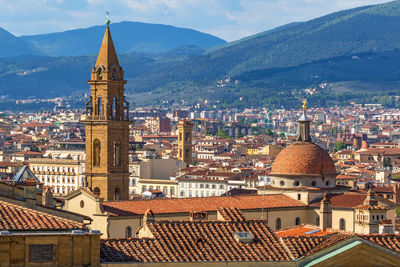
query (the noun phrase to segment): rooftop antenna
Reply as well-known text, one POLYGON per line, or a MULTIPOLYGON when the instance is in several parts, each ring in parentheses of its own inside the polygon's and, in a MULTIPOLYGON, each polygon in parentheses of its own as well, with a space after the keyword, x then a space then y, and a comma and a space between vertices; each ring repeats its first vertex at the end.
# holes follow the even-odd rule
POLYGON ((110 19, 110 15, 109 12, 106 12, 106 21, 105 22, 107 26, 111 23, 110 19))

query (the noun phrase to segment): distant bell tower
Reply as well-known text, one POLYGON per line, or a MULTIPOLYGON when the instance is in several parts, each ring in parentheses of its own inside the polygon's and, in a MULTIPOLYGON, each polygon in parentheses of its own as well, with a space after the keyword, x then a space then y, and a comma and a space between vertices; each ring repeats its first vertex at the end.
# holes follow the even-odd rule
POLYGON ((90 85, 91 95, 89 99, 86 103, 86 119, 82 122, 85 124, 86 138, 86 171, 87 187, 91 189, 95 194, 107 201, 114 200, 124 200, 128 199, 129 189, 129 127, 130 123, 129 118, 129 103, 125 100, 124 91, 124 86, 126 82, 124 79, 124 72, 119 63, 110 32, 109 21, 107 17, 105 32, 96 63, 91 72, 91 78, 88 82, 90 85))
POLYGON ((188 165, 192 164, 192 131, 193 125, 191 121, 189 120, 180 120, 177 127, 178 127, 178 159, 183 161, 184 162, 188 165))

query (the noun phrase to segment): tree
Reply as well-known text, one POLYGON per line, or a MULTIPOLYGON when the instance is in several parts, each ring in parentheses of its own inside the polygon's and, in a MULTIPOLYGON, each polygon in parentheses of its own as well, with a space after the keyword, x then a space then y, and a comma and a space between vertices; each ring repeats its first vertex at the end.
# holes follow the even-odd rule
POLYGON ((269 127, 266 131, 266 135, 271 136, 273 136, 274 133, 273 132, 269 127))
POLYGON ((282 139, 286 137, 286 134, 282 132, 280 134, 279 132, 279 137, 282 139))
POLYGON ((346 144, 342 141, 339 141, 335 143, 334 147, 336 152, 342 150, 346 148, 346 144))
POLYGON ((391 159, 387 157, 385 159, 384 157, 383 163, 383 167, 392 167, 391 159))
POLYGON ((229 133, 225 130, 221 130, 215 135, 218 137, 222 139, 227 139, 232 138, 227 134, 229 133))

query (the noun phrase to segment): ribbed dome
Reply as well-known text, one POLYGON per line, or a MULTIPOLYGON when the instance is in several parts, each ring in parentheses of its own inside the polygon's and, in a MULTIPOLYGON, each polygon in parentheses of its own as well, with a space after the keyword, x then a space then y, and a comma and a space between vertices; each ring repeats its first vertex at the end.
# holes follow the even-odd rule
POLYGON ((292 144, 280 152, 272 164, 271 175, 309 175, 315 176, 336 174, 336 169, 332 159, 327 152, 317 145, 310 142, 297 142, 292 144))

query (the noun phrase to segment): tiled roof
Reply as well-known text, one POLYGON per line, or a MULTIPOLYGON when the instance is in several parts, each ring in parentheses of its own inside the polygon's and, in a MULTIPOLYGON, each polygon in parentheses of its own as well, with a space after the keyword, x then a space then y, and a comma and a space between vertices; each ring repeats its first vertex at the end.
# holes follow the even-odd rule
POLYGON ((271 175, 277 174, 296 175, 311 175, 332 174, 336 174, 336 169, 332 160, 328 153, 316 144, 309 142, 296 142, 281 151, 276 158, 272 165, 271 175))
MULTIPOLYGON (((350 192, 351 193, 335 194, 328 194, 327 197, 330 202, 332 207, 340 207, 353 208, 357 206, 362 205, 367 195, 367 194, 356 193, 350 192)), ((309 203, 312 206, 319 206, 320 204, 320 200, 322 200, 318 198, 309 203)))
POLYGON ((360 235, 360 237, 369 241, 377 244, 388 249, 389 249, 393 250, 400 254, 400 235, 388 234, 382 234, 380 235, 376 234, 373 234, 369 235, 360 235))
POLYGON ((85 228, 83 224, 78 222, 35 210, 27 208, 6 202, 0 200, 0 230, 18 231, 19 230, 64 230, 81 229, 85 228))
POLYGON ((224 207, 220 207, 217 209, 219 213, 223 218, 226 221, 243 221, 245 220, 245 216, 242 214, 241 210, 234 207, 228 207, 222 208, 224 207))
POLYGON ((290 251, 294 258, 298 258, 302 256, 310 255, 316 252, 336 244, 346 239, 351 237, 352 235, 338 233, 327 236, 323 237, 283 237, 282 239, 290 251))
POLYGON ((272 194, 270 195, 250 195, 215 197, 191 198, 159 199, 134 201, 116 201, 104 202, 103 207, 104 211, 109 212, 109 214, 117 216, 126 216, 138 214, 144 214, 147 209, 151 209, 154 214, 163 213, 177 213, 197 211, 215 211, 219 207, 234 207, 242 210, 262 208, 295 207, 305 207, 305 204, 282 194, 272 194))
POLYGON ((151 222, 147 224, 151 232, 154 236, 154 240, 130 238, 132 239, 110 239, 101 241, 101 262, 131 261, 148 262, 188 262, 211 261, 287 261, 291 260, 283 245, 273 233, 264 221, 249 221, 241 222, 233 221, 227 222, 213 221, 191 222, 151 222), (255 237, 252 243, 242 243, 235 240, 234 232, 249 232, 255 237))
POLYGON ((319 237, 328 235, 332 234, 332 232, 324 230, 319 230, 321 229, 317 226, 311 225, 298 225, 300 226, 295 226, 287 229, 283 229, 278 231, 275 231, 275 234, 279 237, 295 237, 302 236, 306 237, 315 236, 319 236, 319 237))

